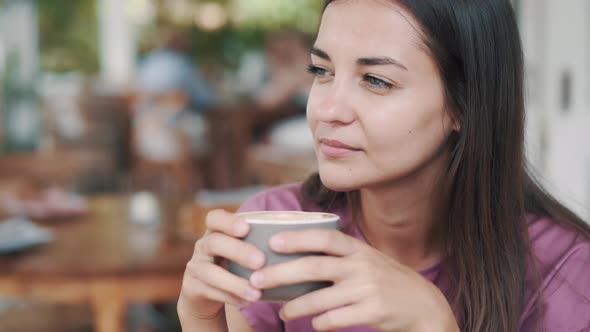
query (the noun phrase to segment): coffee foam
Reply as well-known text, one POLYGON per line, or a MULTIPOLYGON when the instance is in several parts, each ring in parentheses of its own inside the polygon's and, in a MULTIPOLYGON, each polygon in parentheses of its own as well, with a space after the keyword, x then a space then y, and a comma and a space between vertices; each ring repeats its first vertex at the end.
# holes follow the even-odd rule
POLYGON ((337 215, 333 214, 317 212, 280 211, 261 211, 257 212, 239 213, 238 215, 250 223, 263 224, 301 224, 329 222, 340 219, 337 215))

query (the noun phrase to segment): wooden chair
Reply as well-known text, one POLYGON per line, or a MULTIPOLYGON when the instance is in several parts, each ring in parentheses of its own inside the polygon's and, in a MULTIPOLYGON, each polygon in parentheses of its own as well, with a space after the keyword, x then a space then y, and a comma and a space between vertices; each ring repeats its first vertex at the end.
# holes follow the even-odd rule
POLYGON ((67 306, 63 305, 56 305, 37 303, 18 303, 15 306, 4 311, 0 311, 0 331, 23 332, 39 331, 50 332, 85 331, 91 328, 92 324, 90 311, 87 307, 71 305, 67 306))

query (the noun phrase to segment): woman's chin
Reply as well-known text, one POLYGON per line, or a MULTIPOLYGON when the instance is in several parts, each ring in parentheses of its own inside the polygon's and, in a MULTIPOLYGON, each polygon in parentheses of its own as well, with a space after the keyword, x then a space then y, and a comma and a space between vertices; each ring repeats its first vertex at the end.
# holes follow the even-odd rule
POLYGON ((323 174, 320 170, 319 174, 323 185, 327 188, 333 191, 340 192, 344 192, 353 191, 359 189, 360 187, 359 183, 355 181, 355 179, 349 174, 345 174, 341 175, 332 173, 333 174, 323 174))

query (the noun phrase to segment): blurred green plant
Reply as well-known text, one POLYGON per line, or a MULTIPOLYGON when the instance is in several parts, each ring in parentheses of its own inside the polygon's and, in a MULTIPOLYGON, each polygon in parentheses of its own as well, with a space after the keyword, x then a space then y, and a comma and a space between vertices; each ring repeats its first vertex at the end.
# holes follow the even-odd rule
POLYGON ((267 30, 274 30, 278 29, 291 28, 310 33, 314 33, 319 23, 319 15, 323 2, 322 0, 234 0, 232 7, 233 15, 238 26, 244 28, 248 27, 253 28, 259 28, 267 30))
POLYGON ((42 71, 54 71, 58 72, 73 71, 79 71, 89 74, 97 73, 99 69, 98 48, 98 30, 96 0, 37 0, 39 20, 40 46, 40 63, 42 71))
POLYGON ((202 64, 209 67, 216 67, 233 68, 238 65, 241 57, 246 51, 263 48, 268 35, 280 30, 298 30, 312 34, 316 32, 323 0, 192 0, 191 2, 197 4, 212 2, 222 5, 226 10, 229 17, 228 23, 219 30, 207 31, 200 28, 192 22, 178 22, 171 11, 166 9, 171 5, 165 0, 157 0, 158 15, 153 23, 147 26, 141 31, 139 42, 140 55, 156 47, 157 33, 163 27, 175 26, 183 31, 189 42, 192 55, 202 64))
MULTIPOLYGON (((153 0, 158 8, 156 19, 150 24, 141 27, 139 34, 139 51, 140 55, 156 46, 154 35, 164 26, 179 26, 184 29, 190 41, 192 54, 202 63, 218 66, 232 67, 237 65, 242 54, 248 50, 262 48, 266 37, 271 33, 278 30, 295 29, 310 33, 315 33, 323 0, 188 0, 184 1, 196 6, 208 2, 215 2, 226 8, 229 18, 229 23, 217 31, 204 31, 191 22, 182 24, 175 22, 173 13, 169 9, 172 0, 153 0)), ((40 42, 40 70, 57 72, 78 71, 88 74, 96 74, 99 70, 97 0, 35 0, 38 7, 40 42)), ((0 0, 0 10, 4 3, 17 0, 0 0)))

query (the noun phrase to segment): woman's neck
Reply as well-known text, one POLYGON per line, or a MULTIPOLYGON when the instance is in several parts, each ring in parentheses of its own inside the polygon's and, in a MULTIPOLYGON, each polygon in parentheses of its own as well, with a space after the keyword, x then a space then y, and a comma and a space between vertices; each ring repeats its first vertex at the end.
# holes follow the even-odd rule
POLYGON ((440 156, 417 173, 378 187, 365 188, 360 190, 360 215, 359 226, 369 244, 400 263, 417 270, 429 267, 440 261, 442 241, 437 235, 435 229, 437 219, 434 213, 437 202, 440 197, 436 193, 436 183, 440 179, 442 167, 447 159, 440 156))

